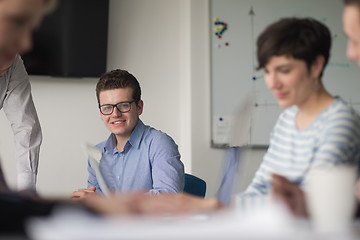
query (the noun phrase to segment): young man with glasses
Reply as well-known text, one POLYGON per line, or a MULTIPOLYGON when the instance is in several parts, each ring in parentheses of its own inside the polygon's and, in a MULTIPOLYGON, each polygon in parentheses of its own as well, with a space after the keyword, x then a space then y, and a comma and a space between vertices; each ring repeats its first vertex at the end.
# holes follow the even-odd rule
MULTIPOLYGON (((111 133, 108 139, 96 146, 101 150, 103 155, 100 162, 100 168, 106 183, 112 192, 118 192, 125 193, 137 191, 147 191, 151 194, 168 193, 173 193, 182 192, 184 185, 184 169, 177 146, 171 137, 162 132, 144 124, 139 118, 143 110, 143 102, 141 99, 141 91, 140 86, 136 78, 131 74, 126 71, 118 69, 105 73, 98 82, 96 88, 96 93, 98 101, 101 118, 111 133)), ((89 163, 88 168, 89 173, 88 182, 88 189, 80 189, 71 195, 72 198, 83 198, 91 194, 102 192, 93 169, 89 163)))

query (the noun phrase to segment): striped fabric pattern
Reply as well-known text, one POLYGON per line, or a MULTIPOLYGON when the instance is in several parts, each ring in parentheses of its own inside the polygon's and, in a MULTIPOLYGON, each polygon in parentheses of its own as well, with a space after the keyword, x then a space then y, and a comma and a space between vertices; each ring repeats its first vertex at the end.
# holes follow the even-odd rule
POLYGON ((271 174, 274 173, 287 177, 290 181, 302 183, 306 180, 307 173, 314 168, 331 166, 341 163, 359 163, 360 155, 360 117, 345 101, 338 97, 336 97, 331 105, 321 112, 313 122, 306 128, 300 131, 296 127, 296 116, 298 111, 296 107, 291 107, 283 111, 271 133, 270 144, 267 152, 264 156, 263 161, 256 173, 251 183, 245 191, 239 194, 238 198, 243 199, 256 196, 267 196, 271 189, 271 174))

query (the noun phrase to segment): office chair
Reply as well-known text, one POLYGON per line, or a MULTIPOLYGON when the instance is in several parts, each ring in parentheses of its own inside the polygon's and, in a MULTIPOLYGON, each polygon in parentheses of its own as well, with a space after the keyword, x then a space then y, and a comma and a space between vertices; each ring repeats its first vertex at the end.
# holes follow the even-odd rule
POLYGON ((197 196, 201 197, 205 197, 206 189, 206 182, 203 180, 193 175, 185 173, 185 179, 184 192, 187 193, 197 196))

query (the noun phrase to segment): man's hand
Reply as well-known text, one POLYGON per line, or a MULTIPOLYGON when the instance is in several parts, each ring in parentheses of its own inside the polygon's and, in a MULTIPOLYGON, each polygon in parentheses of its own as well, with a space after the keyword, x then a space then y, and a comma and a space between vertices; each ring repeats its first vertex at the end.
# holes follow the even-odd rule
POLYGON ((78 189, 78 191, 75 191, 71 194, 70 199, 75 200, 83 199, 86 198, 96 195, 95 191, 96 189, 96 187, 94 186, 92 186, 88 189, 78 189))
POLYGON ((272 197, 279 199, 285 203, 293 214, 296 216, 301 217, 307 217, 308 215, 304 193, 298 185, 289 181, 286 178, 279 175, 273 174, 272 176, 273 180, 272 197))

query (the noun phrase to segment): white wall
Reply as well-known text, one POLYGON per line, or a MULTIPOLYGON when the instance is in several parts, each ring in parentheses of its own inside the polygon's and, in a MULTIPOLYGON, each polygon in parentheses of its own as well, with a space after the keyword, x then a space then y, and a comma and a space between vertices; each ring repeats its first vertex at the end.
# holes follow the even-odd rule
MULTIPOLYGON (((178 143, 186 171, 202 177, 208 184, 207 196, 214 196, 225 151, 210 148, 210 121, 209 32, 208 0, 110 0, 109 44, 108 49, 108 69, 120 68, 127 69, 137 77, 142 88, 145 105, 142 120, 146 123, 169 134, 178 143)), ((71 79, 31 76, 33 95, 43 130, 44 140, 41 148, 38 181, 37 187, 40 194, 46 197, 66 197, 79 187, 85 187, 87 175, 85 156, 80 148, 81 142, 86 141, 94 144, 105 139, 109 134, 99 118, 95 94, 95 85, 98 79, 71 79)), ((0 114, 0 151, 7 179, 14 188, 16 185, 16 176, 12 133, 5 117, 0 114)), ((265 151, 256 150, 247 152, 242 172, 241 189, 249 182, 265 151)))

